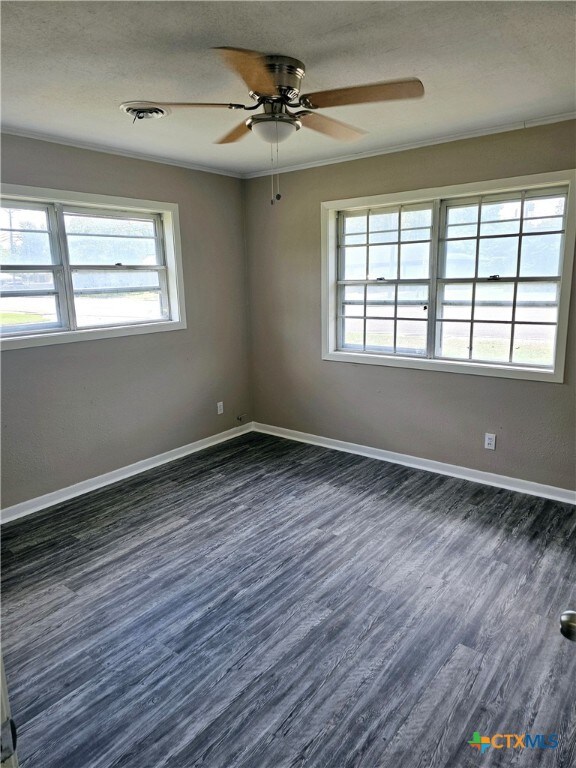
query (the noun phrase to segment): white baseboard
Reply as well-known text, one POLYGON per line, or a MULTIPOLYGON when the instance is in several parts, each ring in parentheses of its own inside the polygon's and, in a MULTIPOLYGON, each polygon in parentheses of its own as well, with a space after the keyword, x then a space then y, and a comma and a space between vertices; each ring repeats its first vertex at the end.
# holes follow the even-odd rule
POLYGON ((60 490, 56 491, 13 505, 2 510, 0 514, 0 522, 5 523, 23 517, 84 494, 136 475, 145 471, 239 436, 253 430, 252 421, 248 424, 225 431, 149 458, 78 483, 60 490))
POLYGON ((311 434, 269 425, 253 422, 253 431, 333 449, 436 473, 531 495, 542 497, 569 504, 576 504, 576 491, 556 487, 529 481, 422 458, 311 434))
POLYGON ((0 523, 6 523, 31 514, 169 462, 252 431, 359 455, 479 483, 576 505, 576 492, 570 490, 431 460, 279 427, 253 422, 234 428, 87 480, 57 491, 5 508, 0 514, 0 523))

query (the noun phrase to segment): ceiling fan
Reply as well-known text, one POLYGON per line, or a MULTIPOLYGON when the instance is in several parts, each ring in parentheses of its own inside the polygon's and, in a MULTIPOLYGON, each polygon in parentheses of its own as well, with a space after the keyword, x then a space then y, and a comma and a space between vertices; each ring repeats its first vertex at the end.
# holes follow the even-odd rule
POLYGON ((238 125, 215 143, 224 144, 239 141, 251 131, 265 142, 278 143, 287 139, 303 126, 341 141, 349 141, 359 138, 365 131, 317 113, 318 109, 355 104, 423 97, 424 89, 422 82, 416 78, 382 82, 322 91, 301 95, 301 84, 305 74, 305 65, 297 59, 280 55, 269 55, 249 50, 227 47, 216 48, 226 65, 243 79, 255 104, 251 106, 234 103, 164 103, 137 101, 123 103, 120 108, 136 120, 165 117, 174 109, 199 108, 222 108, 250 111, 261 110, 238 125))

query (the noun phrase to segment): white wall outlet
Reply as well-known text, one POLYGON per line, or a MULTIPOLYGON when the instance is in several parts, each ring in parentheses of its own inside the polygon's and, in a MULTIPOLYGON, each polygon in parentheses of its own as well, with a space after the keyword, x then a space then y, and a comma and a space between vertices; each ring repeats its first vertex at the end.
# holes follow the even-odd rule
POLYGON ((491 433, 485 433, 484 448, 490 450, 496 450, 496 435, 491 433))
POLYGON ((217 401, 217 413, 218 415, 222 415, 224 412, 224 405, 223 401, 219 401, 218 403, 217 401))

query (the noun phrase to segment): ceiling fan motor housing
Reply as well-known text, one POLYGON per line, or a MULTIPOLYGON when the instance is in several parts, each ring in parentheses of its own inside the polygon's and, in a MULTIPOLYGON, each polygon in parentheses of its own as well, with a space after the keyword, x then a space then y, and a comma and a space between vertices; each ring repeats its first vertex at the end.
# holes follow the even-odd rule
POLYGON ((293 101, 298 98, 301 88, 301 84, 305 74, 305 65, 299 60, 290 57, 279 55, 265 55, 266 67, 270 73, 276 86, 277 94, 260 94, 251 90, 250 96, 256 100, 263 96, 281 99, 288 101, 293 101))

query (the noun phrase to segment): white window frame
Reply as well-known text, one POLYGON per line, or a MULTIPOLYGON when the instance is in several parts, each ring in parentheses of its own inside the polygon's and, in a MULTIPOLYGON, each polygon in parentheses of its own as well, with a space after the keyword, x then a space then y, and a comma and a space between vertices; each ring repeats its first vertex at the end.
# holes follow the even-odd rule
POLYGON ((576 169, 562 171, 425 189, 380 195, 327 201, 321 202, 322 302, 322 360, 417 369, 561 383, 564 379, 564 373, 576 228, 576 169), (337 216, 339 211, 362 210, 379 206, 413 204, 484 194, 495 194, 533 188, 555 187, 567 184, 566 223, 561 277, 555 363, 553 369, 545 370, 500 364, 408 357, 363 351, 343 350, 337 348, 337 216))
POLYGON ((2 184, 2 197, 24 204, 76 206, 91 210, 116 214, 120 211, 130 214, 144 213, 158 215, 162 223, 164 251, 170 319, 151 322, 72 330, 40 330, 36 333, 17 336, 4 336, 0 346, 5 350, 92 340, 186 329, 186 318, 178 204, 172 203, 76 192, 9 184, 2 184))

